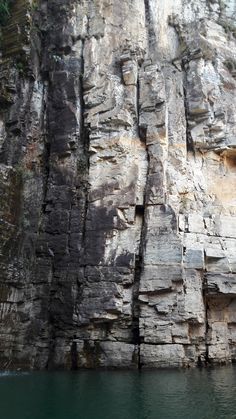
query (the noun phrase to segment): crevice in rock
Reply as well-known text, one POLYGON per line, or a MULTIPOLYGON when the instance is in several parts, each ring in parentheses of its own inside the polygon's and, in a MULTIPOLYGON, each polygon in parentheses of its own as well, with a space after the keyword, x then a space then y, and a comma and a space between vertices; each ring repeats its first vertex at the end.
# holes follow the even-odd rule
POLYGON ((71 370, 75 370, 74 371, 78 369, 78 358, 77 343, 74 341, 73 340, 71 347, 71 370))
MULTIPOLYGON (((84 48, 85 42, 83 39, 82 43, 81 58, 81 63, 80 86, 80 96, 81 116, 80 127, 81 139, 83 146, 83 153, 84 163, 84 172, 82 175, 83 186, 84 202, 84 215, 82 235, 82 246, 84 253, 85 251, 86 229, 86 223, 88 208, 88 186, 89 164, 89 129, 85 125, 84 114, 85 114, 84 91, 83 76, 84 78, 84 48)), ((83 265, 84 263, 84 255, 83 256, 83 265)))
MULTIPOLYGON (((50 98, 50 93, 53 89, 52 83, 50 80, 48 68, 49 64, 47 54, 48 56, 49 41, 45 33, 42 39, 42 48, 41 77, 43 81, 43 99, 42 121, 41 121, 44 145, 43 162, 43 194, 41 208, 40 221, 38 234, 44 236, 45 232, 45 224, 48 214, 47 207, 49 203, 48 200, 48 193, 50 185, 51 167, 51 148, 50 117, 50 108, 49 104, 50 98)), ((52 306, 55 293, 54 286, 54 280, 56 267, 55 264, 55 256, 53 250, 48 246, 48 255, 51 262, 51 267, 50 280, 48 286, 48 318, 47 322, 48 326, 48 357, 45 369, 50 370, 53 368, 54 357, 56 344, 54 319, 52 306)), ((41 259, 42 255, 35 255, 41 259)), ((46 255, 43 255, 43 259, 47 257, 46 255)))
MULTIPOLYGON (((140 348, 142 342, 142 338, 140 335, 140 328, 139 324, 140 320, 140 305, 139 296, 140 284, 143 267, 143 257, 144 251, 145 231, 146 227, 145 223, 146 201, 148 183, 149 173, 149 162, 150 158, 147 145, 146 148, 147 170, 146 179, 146 183, 144 187, 143 194, 143 202, 135 205, 135 222, 139 218, 140 231, 139 246, 137 252, 135 256, 133 296, 132 319, 132 326, 133 342, 137 349, 137 361, 138 369, 141 370, 142 366, 140 348)), ((137 87, 137 114, 138 128, 139 140, 146 143, 146 133, 147 129, 146 128, 144 134, 140 128, 139 120, 140 122, 140 85, 138 80, 137 87)), ((146 14, 149 10, 149 2, 145 1, 146 14)))
POLYGON ((209 308, 208 303, 208 301, 206 293, 207 287, 206 279, 204 277, 203 284, 203 298, 205 310, 205 366, 209 366, 211 364, 211 360, 209 358, 209 348, 208 337, 210 326, 209 328, 208 313, 209 308))
POLYGON ((137 80, 137 84, 136 89, 137 89, 136 98, 136 106, 137 118, 138 136, 141 142, 145 144, 146 144, 147 129, 147 125, 141 125, 140 122, 140 83, 139 76, 137 80))
POLYGON ((149 51, 151 50, 155 41, 155 34, 153 22, 152 13, 150 4, 150 0, 144 0, 145 14, 145 22, 148 34, 148 41, 149 51))
POLYGON ((55 339, 55 332, 54 321, 53 312, 52 308, 55 291, 53 287, 54 283, 55 271, 55 266, 54 255, 52 255, 51 258, 51 281, 49 287, 48 309, 48 333, 49 339, 48 358, 46 367, 47 371, 53 368, 53 362, 56 344, 55 339))
POLYGON ((50 169, 50 164, 49 164, 51 152, 51 147, 50 142, 48 136, 48 115, 47 103, 45 99, 45 91, 46 87, 44 83, 43 99, 44 103, 44 108, 43 112, 47 117, 43 118, 42 125, 42 130, 44 138, 44 178, 43 195, 42 210, 42 214, 45 214, 46 211, 48 187, 49 183, 50 169))
POLYGON ((136 205, 135 210, 135 216, 144 217, 144 212, 145 210, 144 205, 136 205))
POLYGON ((144 219, 144 215, 142 215, 142 225, 140 241, 139 250, 138 254, 135 255, 134 281, 133 290, 133 296, 132 319, 132 340, 137 349, 137 361, 138 369, 141 369, 142 365, 141 366, 140 351, 140 342, 141 344, 140 333, 139 322, 140 316, 139 293, 140 281, 141 277, 142 265, 142 235, 144 219))
POLYGON ((144 143, 146 143, 147 127, 148 126, 139 126, 139 136, 140 140, 144 143))
POLYGON ((139 110, 140 96, 140 82, 139 78, 137 78, 136 91, 136 111, 137 119, 138 135, 139 133, 139 128, 140 114, 139 110))
POLYGON ((194 152, 194 147, 190 131, 189 122, 188 108, 187 93, 187 80, 186 65, 187 64, 182 61, 183 82, 183 86, 184 102, 185 115, 186 127, 186 140, 187 152, 195 153, 194 152))

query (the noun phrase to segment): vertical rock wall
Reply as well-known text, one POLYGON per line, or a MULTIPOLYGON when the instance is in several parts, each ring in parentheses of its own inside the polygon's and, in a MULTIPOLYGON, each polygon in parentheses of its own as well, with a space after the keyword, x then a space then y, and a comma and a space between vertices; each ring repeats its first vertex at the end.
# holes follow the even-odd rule
POLYGON ((10 19, 2 30, 0 72, 0 184, 1 198, 0 221, 0 369, 29 368, 130 367, 134 368, 180 366, 234 361, 236 357, 236 83, 236 0, 131 0, 72 0, 17 0, 12 7, 10 19))

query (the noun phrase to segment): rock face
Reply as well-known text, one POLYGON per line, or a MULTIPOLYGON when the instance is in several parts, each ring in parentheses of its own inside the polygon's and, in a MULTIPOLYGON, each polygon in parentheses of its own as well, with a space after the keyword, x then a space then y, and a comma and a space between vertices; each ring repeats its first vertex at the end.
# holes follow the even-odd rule
POLYGON ((15 0, 11 10, 11 16, 2 31, 0 72, 0 184, 1 198, 0 223, 0 369, 24 368, 165 367, 236 361, 236 45, 236 0, 58 0, 42 1, 15 0))

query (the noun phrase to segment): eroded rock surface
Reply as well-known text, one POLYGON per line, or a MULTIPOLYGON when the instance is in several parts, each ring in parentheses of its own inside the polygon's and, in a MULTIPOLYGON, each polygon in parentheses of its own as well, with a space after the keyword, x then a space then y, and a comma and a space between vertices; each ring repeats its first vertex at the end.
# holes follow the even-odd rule
POLYGON ((0 229, 0 369, 18 368, 169 367, 236 361, 236 50, 236 0, 80 0, 43 0, 37 1, 17 0, 12 7, 10 19, 2 30, 0 89, 0 184, 1 196, 0 229))

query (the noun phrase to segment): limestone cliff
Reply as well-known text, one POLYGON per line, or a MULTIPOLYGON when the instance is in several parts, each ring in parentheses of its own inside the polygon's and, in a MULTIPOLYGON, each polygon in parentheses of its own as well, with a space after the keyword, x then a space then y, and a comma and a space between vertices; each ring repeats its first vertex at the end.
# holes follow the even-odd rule
POLYGON ((0 72, 0 185, 1 197, 0 222, 0 369, 12 368, 149 367, 183 366, 236 361, 236 355, 236 10, 236 0, 30 0, 17 0, 11 5, 10 16, 2 30, 0 72))

